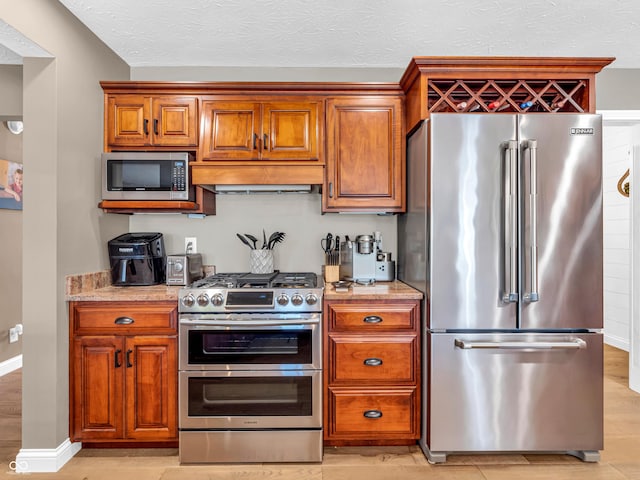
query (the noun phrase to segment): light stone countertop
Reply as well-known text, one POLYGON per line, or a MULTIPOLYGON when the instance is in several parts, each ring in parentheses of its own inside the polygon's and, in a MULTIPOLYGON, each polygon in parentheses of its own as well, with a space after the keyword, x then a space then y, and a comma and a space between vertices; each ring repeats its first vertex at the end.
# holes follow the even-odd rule
POLYGON ((419 300, 423 298, 423 293, 400 281, 396 280, 392 282, 378 282, 368 285, 364 285, 352 283, 347 292, 336 292, 332 284, 325 284, 324 299, 329 300, 387 300, 391 299, 406 300, 419 300))
MULTIPOLYGON (((180 286, 155 285, 151 286, 110 286, 110 277, 107 272, 98 272, 93 274, 76 275, 67 277, 66 294, 66 301, 177 301, 180 286)), ((392 282, 378 282, 368 285, 352 284, 347 292, 336 292, 334 287, 329 283, 324 286, 324 298, 328 300, 383 300, 396 299, 419 300, 423 298, 423 294, 417 290, 402 282, 396 280, 392 282)))

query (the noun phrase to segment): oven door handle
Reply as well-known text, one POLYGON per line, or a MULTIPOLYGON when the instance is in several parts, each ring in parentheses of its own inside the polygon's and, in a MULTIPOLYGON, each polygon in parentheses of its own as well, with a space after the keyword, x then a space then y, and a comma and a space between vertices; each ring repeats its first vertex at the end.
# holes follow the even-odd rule
POLYGON ((226 321, 224 320, 217 320, 204 323, 204 322, 196 320, 188 320, 182 319, 179 324, 197 327, 207 328, 224 327, 234 327, 240 329, 244 327, 276 326, 281 327, 294 327, 304 325, 309 325, 320 324, 319 320, 296 320, 295 323, 288 323, 281 320, 257 320, 253 321, 233 320, 226 321))

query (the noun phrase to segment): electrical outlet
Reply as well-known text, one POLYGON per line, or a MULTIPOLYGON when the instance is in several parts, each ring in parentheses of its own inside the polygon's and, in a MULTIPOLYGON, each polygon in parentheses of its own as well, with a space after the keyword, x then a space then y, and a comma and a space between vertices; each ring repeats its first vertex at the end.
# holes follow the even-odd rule
POLYGON ((14 343, 18 342, 19 336, 18 329, 15 327, 9 329, 9 343, 14 343))
POLYGON ((185 237, 185 253, 197 253, 197 238, 195 237, 185 237))

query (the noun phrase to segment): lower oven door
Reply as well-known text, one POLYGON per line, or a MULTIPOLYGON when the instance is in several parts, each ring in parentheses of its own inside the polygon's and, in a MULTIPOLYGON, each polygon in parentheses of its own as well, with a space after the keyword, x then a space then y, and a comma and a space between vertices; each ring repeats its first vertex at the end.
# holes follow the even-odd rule
POLYGON ((288 371, 180 371, 179 376, 179 425, 180 429, 272 429, 295 428, 322 428, 322 376, 319 370, 290 370, 288 371))

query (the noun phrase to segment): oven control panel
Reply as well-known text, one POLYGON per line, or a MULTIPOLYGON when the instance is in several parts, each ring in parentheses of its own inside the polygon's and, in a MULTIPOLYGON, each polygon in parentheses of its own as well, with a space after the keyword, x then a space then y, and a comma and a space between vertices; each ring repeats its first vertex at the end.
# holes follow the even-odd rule
POLYGON ((322 289, 314 288, 306 288, 294 289, 290 288, 276 289, 232 289, 222 288, 192 289, 180 289, 179 298, 179 313, 222 313, 245 312, 320 312, 322 307, 322 289))

